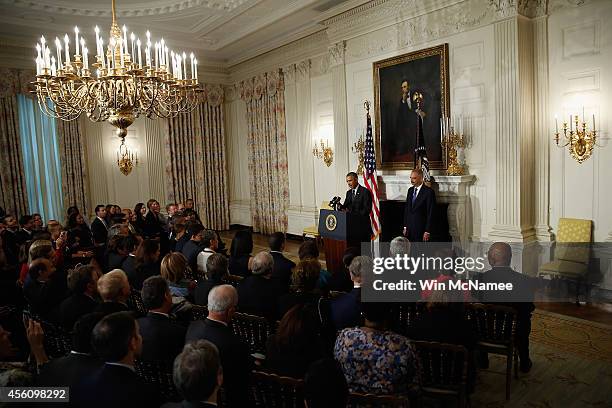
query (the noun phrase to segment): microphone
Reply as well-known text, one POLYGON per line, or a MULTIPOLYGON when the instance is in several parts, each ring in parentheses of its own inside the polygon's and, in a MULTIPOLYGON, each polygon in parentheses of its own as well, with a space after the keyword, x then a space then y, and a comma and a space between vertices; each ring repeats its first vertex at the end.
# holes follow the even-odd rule
POLYGON ((330 206, 336 211, 338 211, 342 208, 342 204, 340 203, 341 199, 340 197, 336 196, 332 198, 330 202, 330 206))

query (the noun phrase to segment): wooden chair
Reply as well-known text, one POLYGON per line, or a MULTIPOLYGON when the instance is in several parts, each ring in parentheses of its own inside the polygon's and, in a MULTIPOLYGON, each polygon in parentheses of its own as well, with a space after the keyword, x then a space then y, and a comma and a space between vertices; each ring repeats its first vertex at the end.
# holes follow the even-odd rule
POLYGON ((468 352, 466 348, 460 345, 455 345, 435 342, 419 341, 414 341, 411 343, 415 346, 420 362, 421 393, 425 396, 444 401, 451 400, 455 400, 457 407, 462 408, 466 406, 467 402, 467 378, 468 352))
POLYGON ((142 379, 145 383, 150 384, 156 388, 164 401, 180 401, 181 398, 174 384, 173 379, 172 363, 163 361, 151 361, 135 360, 135 366, 136 372, 142 379))
POLYGON ((395 332, 406 336, 410 336, 412 328, 417 319, 422 313, 426 303, 392 303, 390 307, 389 329, 395 332))
POLYGON ((237 335, 248 345, 251 354, 255 353, 264 354, 266 353, 266 343, 269 336, 275 332, 276 328, 276 322, 272 322, 262 317, 243 313, 235 313, 231 323, 232 330, 237 335))
POLYGON ((243 281, 244 277, 238 275, 234 275, 228 274, 221 280, 223 284, 228 284, 232 286, 237 288, 242 281, 243 281))
POLYGON ((43 343, 45 351, 50 358, 55 358, 63 356, 69 353, 72 348, 72 338, 71 334, 65 331, 59 326, 44 320, 40 317, 24 309, 23 316, 26 318, 36 321, 40 324, 44 334, 43 343))
POLYGON ((127 301, 128 306, 130 310, 136 311, 139 315, 143 316, 147 314, 147 310, 144 305, 140 292, 136 290, 132 289, 129 297, 127 301))
POLYGON ((408 398, 403 396, 386 395, 363 394, 354 392, 349 394, 349 398, 347 408, 407 408, 411 406, 408 398))
POLYGON ((208 315, 208 311, 207 306, 192 304, 190 309, 191 315, 191 319, 192 321, 205 319, 208 315))
POLYGON ((484 352, 502 355, 506 356, 506 399, 510 399, 510 388, 512 366, 514 362, 514 368, 515 378, 518 378, 518 353, 515 349, 515 332, 517 320, 517 314, 514 308, 506 306, 474 303, 467 306, 468 318, 477 336, 477 348, 484 352))
POLYGON ((304 408, 303 380, 287 377, 277 376, 279 375, 258 371, 253 371, 251 375, 250 395, 254 407, 260 408, 304 408))

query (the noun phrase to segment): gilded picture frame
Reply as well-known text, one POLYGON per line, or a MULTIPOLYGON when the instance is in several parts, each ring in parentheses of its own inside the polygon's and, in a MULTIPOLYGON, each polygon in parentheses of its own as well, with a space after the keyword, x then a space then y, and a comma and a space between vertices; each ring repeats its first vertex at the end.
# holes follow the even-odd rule
POLYGON ((421 109, 425 114, 423 118, 423 131, 427 156, 431 169, 447 170, 447 152, 440 144, 441 117, 450 115, 450 104, 448 56, 448 43, 374 62, 373 67, 375 103, 375 135, 377 168, 384 170, 404 170, 414 168, 414 151, 417 141, 417 106, 412 94, 416 92, 423 95, 421 109))

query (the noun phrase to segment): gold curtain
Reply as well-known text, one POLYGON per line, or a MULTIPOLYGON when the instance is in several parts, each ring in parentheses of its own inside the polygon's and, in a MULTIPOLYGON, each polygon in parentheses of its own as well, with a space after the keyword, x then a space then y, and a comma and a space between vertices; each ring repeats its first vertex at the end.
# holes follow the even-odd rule
POLYGON ((71 206, 77 206, 83 215, 88 217, 90 208, 89 203, 88 180, 88 176, 85 147, 86 143, 82 129, 82 124, 80 120, 68 121, 57 120, 57 124, 58 138, 61 161, 62 185, 63 204, 66 210, 71 206))

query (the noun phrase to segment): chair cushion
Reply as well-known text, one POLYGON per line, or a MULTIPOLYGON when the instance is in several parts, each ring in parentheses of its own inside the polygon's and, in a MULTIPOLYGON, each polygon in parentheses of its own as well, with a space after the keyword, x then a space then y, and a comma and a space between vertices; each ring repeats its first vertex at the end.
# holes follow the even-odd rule
POLYGON ((544 264, 540 266, 539 275, 562 276, 560 277, 577 278, 586 275, 588 269, 586 264, 577 262, 573 262, 564 260, 556 260, 549 263, 544 264))

